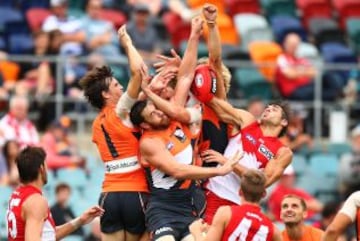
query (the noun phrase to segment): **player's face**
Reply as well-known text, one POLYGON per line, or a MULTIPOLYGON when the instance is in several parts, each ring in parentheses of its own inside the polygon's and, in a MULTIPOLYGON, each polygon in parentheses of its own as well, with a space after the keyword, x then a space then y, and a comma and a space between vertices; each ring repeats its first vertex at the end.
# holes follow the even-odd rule
POLYGON ((306 212, 303 208, 300 200, 296 198, 289 197, 284 199, 283 200, 281 204, 281 214, 280 214, 282 221, 286 224, 296 224, 301 222, 306 216, 306 212))
POLYGON ((277 105, 268 105, 263 112, 261 116, 261 122, 269 123, 276 126, 281 124, 281 122, 283 119, 283 111, 281 107, 277 105))
POLYGON ((142 113, 146 123, 150 125, 153 129, 161 129, 166 128, 169 126, 170 122, 170 120, 167 115, 162 112, 163 111, 158 110, 152 102, 148 102, 147 105, 143 111, 143 113, 142 113))
POLYGON ((114 103, 118 103, 117 102, 123 93, 123 86, 114 78, 113 77, 110 83, 108 92, 109 94, 109 98, 111 98, 114 103))

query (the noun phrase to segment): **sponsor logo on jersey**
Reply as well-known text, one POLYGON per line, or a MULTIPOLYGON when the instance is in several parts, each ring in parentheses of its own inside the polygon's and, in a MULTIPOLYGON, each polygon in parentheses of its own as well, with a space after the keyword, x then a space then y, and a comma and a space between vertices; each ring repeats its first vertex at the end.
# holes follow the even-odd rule
POLYGON ((182 129, 180 128, 176 128, 175 133, 174 131, 174 136, 182 142, 184 142, 186 140, 186 136, 182 129))
POLYGON ((162 227, 158 229, 153 233, 156 235, 158 235, 164 232, 171 232, 174 230, 170 227, 162 227))
POLYGON ((261 144, 259 147, 258 151, 268 159, 266 160, 270 160, 273 159, 274 155, 265 145, 261 144))
POLYGON ((254 137, 252 135, 248 134, 247 135, 246 133, 245 138, 254 145, 256 145, 256 141, 254 137))

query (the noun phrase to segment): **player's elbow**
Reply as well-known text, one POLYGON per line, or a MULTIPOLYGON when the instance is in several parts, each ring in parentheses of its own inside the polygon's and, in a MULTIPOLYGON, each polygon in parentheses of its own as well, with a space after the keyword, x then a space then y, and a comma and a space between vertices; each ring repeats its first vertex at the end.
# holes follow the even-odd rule
POLYGON ((327 241, 330 240, 328 241, 336 240, 339 235, 341 234, 339 230, 334 227, 333 227, 330 225, 326 230, 324 234, 322 239, 323 241, 327 241))

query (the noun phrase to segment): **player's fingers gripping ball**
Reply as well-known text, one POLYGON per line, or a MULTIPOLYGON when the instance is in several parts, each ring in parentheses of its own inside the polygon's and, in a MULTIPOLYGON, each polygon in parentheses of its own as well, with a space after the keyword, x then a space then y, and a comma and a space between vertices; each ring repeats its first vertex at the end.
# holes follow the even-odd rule
POLYGON ((191 91, 196 98, 200 101, 204 103, 208 102, 213 98, 216 91, 216 74, 212 68, 207 64, 201 64, 203 65, 198 65, 195 70, 195 73, 193 82, 191 87, 191 91))

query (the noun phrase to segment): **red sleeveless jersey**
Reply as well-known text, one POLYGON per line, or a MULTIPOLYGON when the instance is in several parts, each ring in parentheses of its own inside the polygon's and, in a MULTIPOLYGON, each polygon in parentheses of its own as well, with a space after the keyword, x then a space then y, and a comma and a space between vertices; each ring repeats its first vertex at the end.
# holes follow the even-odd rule
POLYGON ((259 206, 252 205, 248 204, 237 206, 231 206, 231 218, 229 223, 225 229, 222 239, 222 241, 250 241, 254 240, 261 241, 271 241, 273 237, 274 232, 274 228, 272 223, 269 218, 262 214, 259 206))
POLYGON ((240 130, 241 136, 241 141, 243 146, 244 156, 242 160, 242 164, 249 167, 245 162, 249 163, 250 162, 255 162, 258 169, 261 168, 265 168, 268 162, 275 157, 279 149, 284 146, 278 138, 279 137, 265 136, 260 128, 260 124, 256 121, 240 130))
MULTIPOLYGON (((25 241, 25 222, 21 215, 22 206, 24 202, 29 197, 34 194, 43 194, 40 190, 35 187, 31 185, 24 185, 26 186, 21 186, 15 190, 12 194, 10 198, 6 217, 8 225, 8 241, 25 241)), ((50 210, 48 207, 48 215, 44 221, 41 238, 42 241, 50 241, 55 240, 55 225, 54 221, 51 216, 50 210)))

